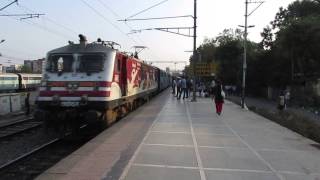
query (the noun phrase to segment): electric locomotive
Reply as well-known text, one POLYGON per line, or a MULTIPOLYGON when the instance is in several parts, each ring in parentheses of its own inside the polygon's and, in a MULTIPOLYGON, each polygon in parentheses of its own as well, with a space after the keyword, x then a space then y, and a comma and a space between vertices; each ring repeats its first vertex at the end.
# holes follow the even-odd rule
POLYGON ((138 105, 147 100, 161 90, 168 87, 170 78, 168 74, 162 75, 164 71, 147 64, 135 57, 119 51, 114 47, 119 44, 109 41, 103 41, 99 38, 97 42, 87 43, 85 36, 79 34, 80 40, 80 44, 75 44, 69 41, 69 45, 48 52, 45 62, 46 66, 43 75, 43 79, 40 88, 39 96, 36 101, 38 108, 36 112, 35 117, 46 120, 49 125, 77 128, 83 123, 87 123, 99 121, 106 125, 109 125, 128 112, 136 108, 138 105), (161 89, 160 88, 160 78, 165 78, 165 84, 161 83, 161 89))

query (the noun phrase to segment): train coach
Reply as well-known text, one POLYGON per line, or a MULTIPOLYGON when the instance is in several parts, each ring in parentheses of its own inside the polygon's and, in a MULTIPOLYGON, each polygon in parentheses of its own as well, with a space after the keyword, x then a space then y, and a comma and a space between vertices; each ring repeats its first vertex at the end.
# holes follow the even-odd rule
POLYGON ((79 35, 80 39, 80 44, 70 43, 66 46, 48 52, 45 63, 46 67, 43 73, 43 80, 41 84, 39 95, 36 102, 38 106, 35 116, 37 118, 46 119, 46 125, 73 128, 78 128, 82 123, 101 122, 105 125, 109 125, 128 112, 134 109, 142 103, 169 86, 171 77, 163 71, 142 61, 137 58, 121 52, 114 48, 117 43, 99 40, 89 44, 83 35, 79 35))
POLYGON ((3 73, 5 74, 0 74, 0 92, 16 92, 29 90, 33 90, 37 88, 40 84, 42 75, 40 74, 30 74, 12 73, 3 73))

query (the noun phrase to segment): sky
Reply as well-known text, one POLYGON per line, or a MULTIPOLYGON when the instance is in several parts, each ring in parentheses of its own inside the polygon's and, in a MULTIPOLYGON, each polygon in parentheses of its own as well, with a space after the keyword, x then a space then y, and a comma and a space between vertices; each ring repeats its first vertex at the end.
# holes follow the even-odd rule
MULTIPOLYGON (((170 27, 189 27, 193 26, 193 18, 186 18, 145 21, 132 21, 125 23, 117 20, 124 19, 158 3, 163 2, 162 4, 136 16, 133 18, 143 18, 188 15, 193 15, 194 0, 97 0, 27 0, 19 0, 17 4, 12 5, 0 12, 2 14, 41 13, 46 14, 37 18, 22 20, 16 17, 6 17, 0 16, 0 40, 5 39, 5 42, 0 44, 0 64, 8 65, 8 59, 12 60, 12 63, 22 64, 25 59, 36 59, 44 57, 48 51, 66 45, 69 40, 78 42, 78 34, 83 34, 87 37, 89 41, 94 41, 98 38, 114 41, 121 45, 121 51, 131 52, 135 50, 131 46, 139 45, 148 46, 145 50, 140 53, 140 58, 147 61, 184 61, 188 62, 191 52, 184 52, 192 50, 193 46, 193 38, 157 31, 142 31, 141 33, 127 34, 134 30, 149 28, 170 27)), ((197 47, 201 44, 205 38, 214 38, 225 29, 231 28, 235 29, 244 24, 245 0, 197 0, 197 47)), ((248 38, 253 41, 258 42, 261 40, 260 33, 264 27, 270 23, 274 18, 280 7, 286 7, 295 0, 265 0, 261 7, 254 12, 248 19, 248 25, 255 25, 255 28, 250 28, 248 38)), ((170 67, 170 69, 182 69, 185 64, 161 63, 155 65, 161 68, 170 67)), ((14 0, 2 0, 0 3, 1 8, 14 0)), ((249 13, 258 5, 253 3, 249 5, 249 13)), ((180 31, 180 32, 188 34, 188 31, 180 31)))

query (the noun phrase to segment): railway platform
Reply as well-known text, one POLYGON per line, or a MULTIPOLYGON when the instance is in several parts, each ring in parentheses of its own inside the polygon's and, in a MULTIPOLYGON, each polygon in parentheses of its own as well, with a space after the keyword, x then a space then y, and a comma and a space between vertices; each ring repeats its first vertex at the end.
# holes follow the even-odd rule
POLYGON ((214 105, 211 99, 205 98, 198 98, 196 103, 189 100, 178 100, 166 91, 127 116, 82 147, 40 175, 37 179, 73 179, 82 180, 93 179, 150 180, 218 180, 222 179, 233 180, 311 180, 320 179, 320 148, 319 144, 302 136, 252 112, 244 110, 229 101, 225 102, 222 116, 215 115, 214 105))

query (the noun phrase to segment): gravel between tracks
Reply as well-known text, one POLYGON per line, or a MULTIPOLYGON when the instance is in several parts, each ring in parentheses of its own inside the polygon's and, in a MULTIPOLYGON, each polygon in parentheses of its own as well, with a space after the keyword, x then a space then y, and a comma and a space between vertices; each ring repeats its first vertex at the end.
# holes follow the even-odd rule
POLYGON ((45 133, 42 127, 41 128, 37 128, 33 130, 8 138, 0 140, 0 165, 1 165, 9 161, 14 159, 23 154, 28 152, 36 147, 37 147, 49 141, 54 138, 52 135, 49 135, 45 133))

